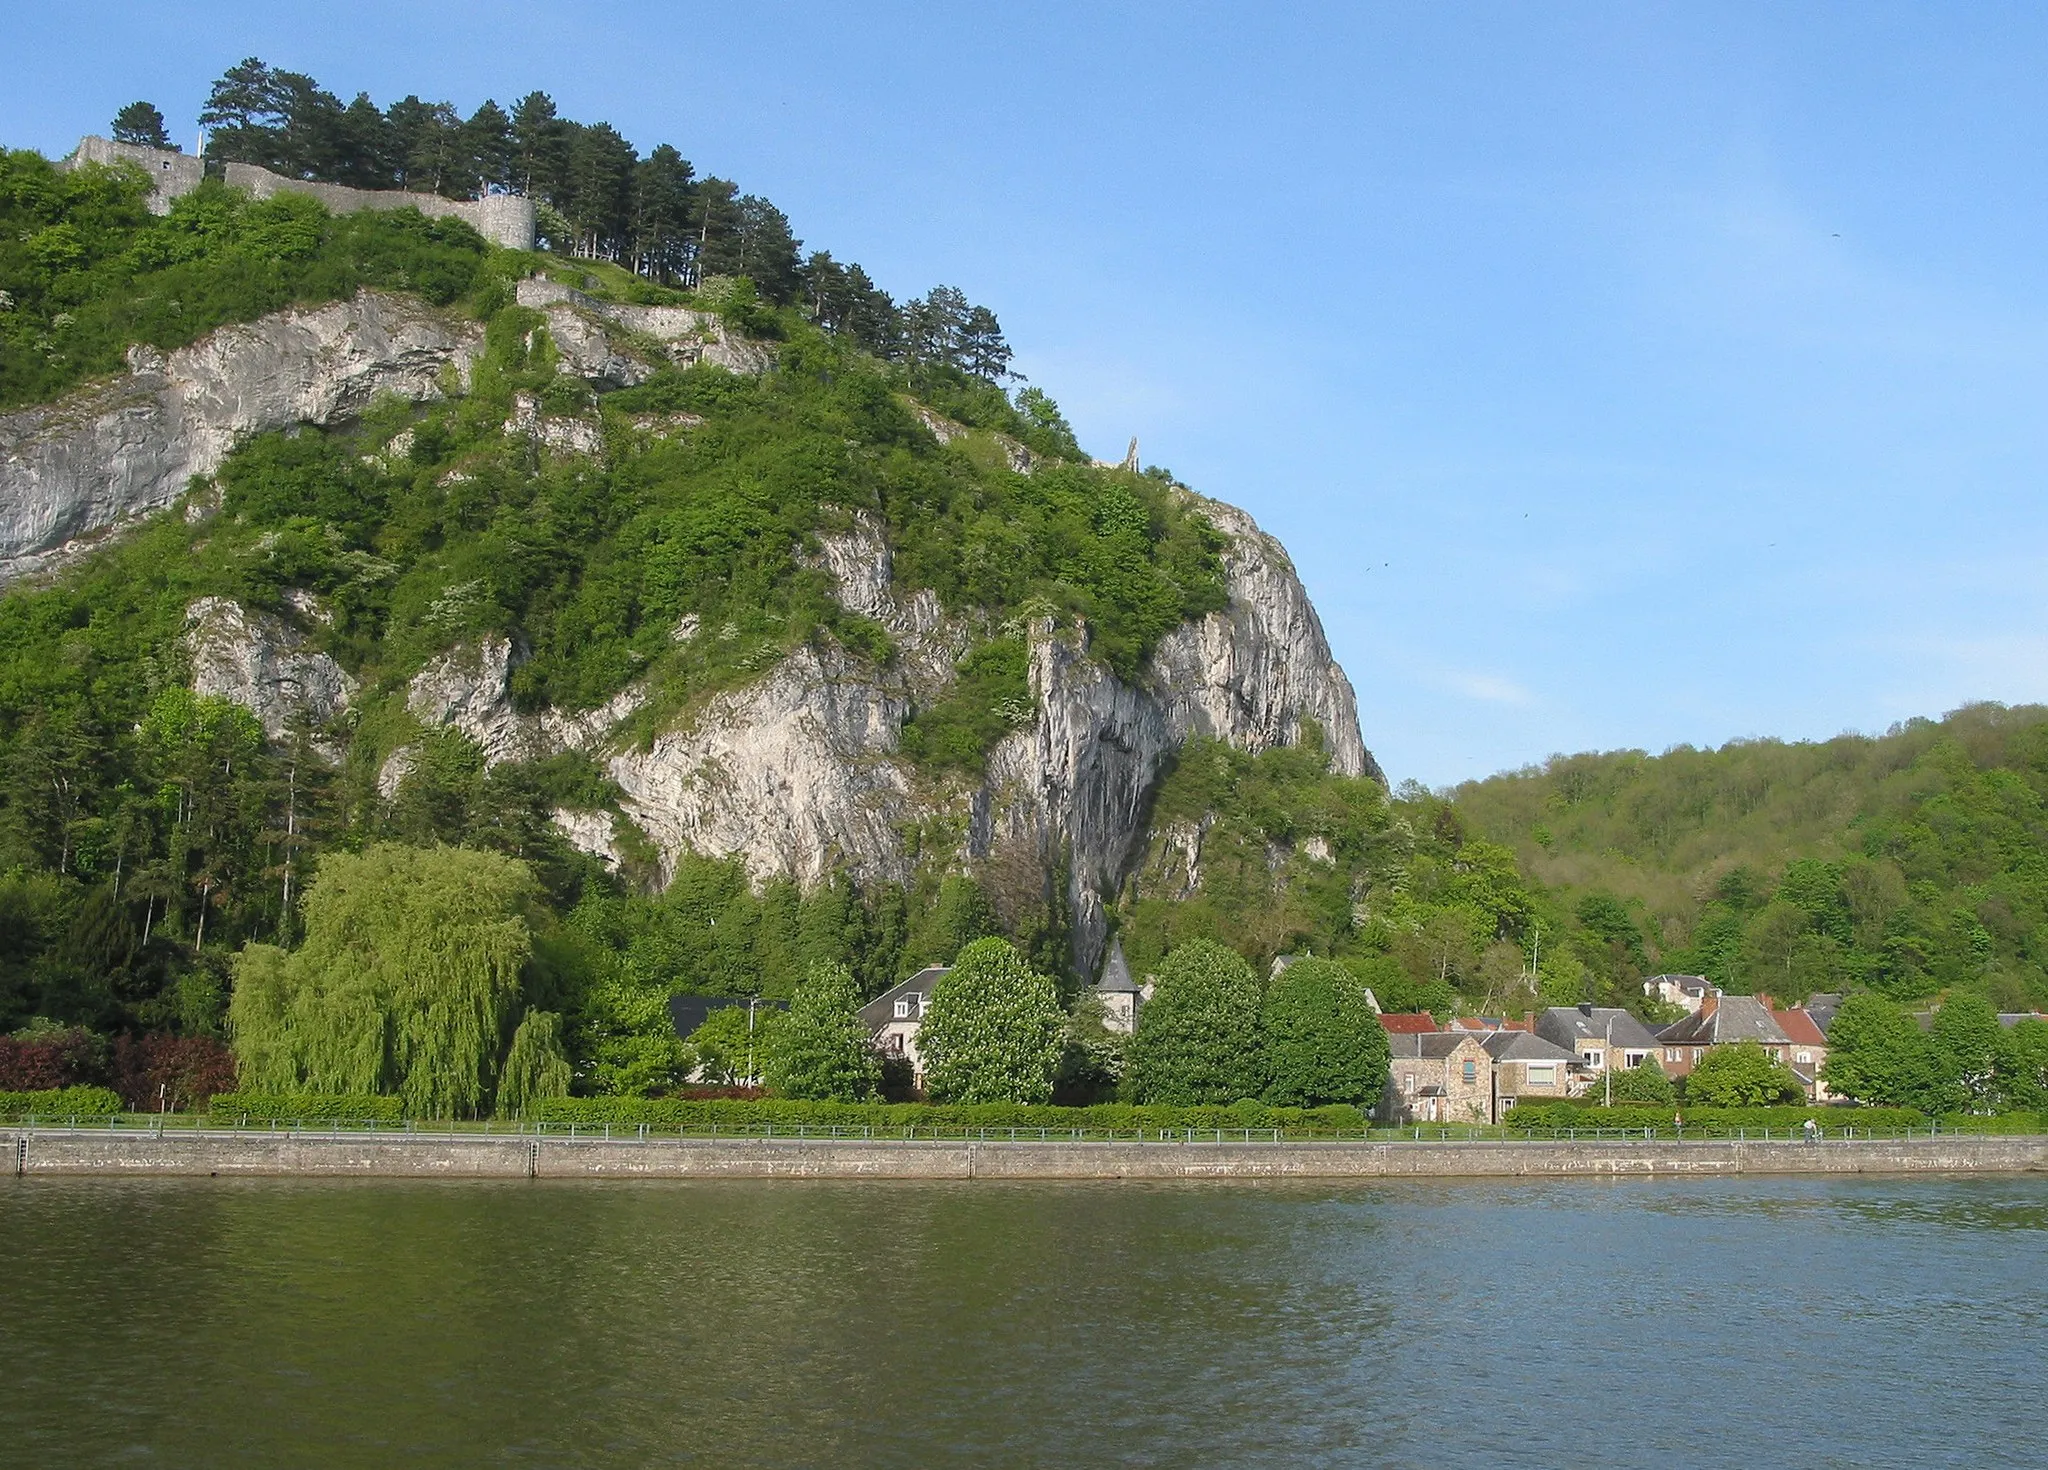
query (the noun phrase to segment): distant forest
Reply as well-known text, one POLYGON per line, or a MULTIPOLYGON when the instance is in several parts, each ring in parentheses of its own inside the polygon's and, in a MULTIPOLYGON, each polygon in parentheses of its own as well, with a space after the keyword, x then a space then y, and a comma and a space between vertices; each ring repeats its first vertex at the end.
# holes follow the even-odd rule
MULTIPOLYGON (((510 192, 535 199, 544 244, 579 257, 614 262, 653 282, 694 289, 713 277, 746 278, 770 305, 801 304, 818 325, 889 361, 943 364, 992 383, 1011 376, 1012 354, 994 312, 946 286, 898 305, 858 264, 842 264, 822 249, 805 254, 786 214, 767 199, 716 176, 702 176, 674 145, 660 143, 643 156, 609 122, 583 123, 562 117, 546 92, 532 91, 507 110, 488 98, 465 119, 451 103, 410 95, 381 109, 362 91, 346 104, 311 77, 247 58, 216 80, 198 120, 208 131, 208 157, 250 163, 290 177, 371 189, 401 189, 463 199, 510 192)), ((139 102, 116 119, 116 138, 170 147, 159 111, 139 102)))

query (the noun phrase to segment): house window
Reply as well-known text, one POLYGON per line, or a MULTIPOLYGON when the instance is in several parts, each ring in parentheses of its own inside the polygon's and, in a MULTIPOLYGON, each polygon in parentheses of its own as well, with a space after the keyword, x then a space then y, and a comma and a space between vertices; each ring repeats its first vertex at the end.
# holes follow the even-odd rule
POLYGON ((1503 1116, 1515 1106, 1516 1098, 1512 1096, 1502 1096, 1499 1100, 1499 1111, 1503 1116))
POLYGON ((1639 1051, 1624 1052, 1624 1062, 1626 1068, 1634 1068, 1640 1065, 1647 1057, 1648 1053, 1639 1051))
POLYGON ((1467 1059, 1463 1064, 1463 1078, 1468 1085, 1476 1081, 1477 1068, 1475 1060, 1467 1059))
POLYGON ((908 999, 899 999, 894 1002, 894 1018, 899 1019, 905 1019, 909 1017, 910 1011, 908 999))
POLYGON ((1546 1086, 1555 1084, 1555 1064, 1529 1064, 1526 1069, 1526 1083, 1532 1086, 1546 1086))
POLYGON ((1812 1060, 1812 1056, 1810 1050, 1803 1049, 1796 1052, 1796 1059, 1799 1063, 1806 1064, 1810 1064, 1812 1060))
POLYGON ((1582 1058, 1586 1064, 1597 1069, 1603 1065, 1604 1059, 1604 1051, 1600 1048, 1595 1046, 1583 1048, 1581 1052, 1582 1058))
POLYGON ((1413 1095, 1416 1090, 1416 1074, 1403 1074, 1402 1087, 1404 1094, 1413 1095))
POLYGON ((1680 1061, 1680 1052, 1678 1048, 1667 1048, 1665 1052, 1665 1061, 1673 1063, 1680 1061))

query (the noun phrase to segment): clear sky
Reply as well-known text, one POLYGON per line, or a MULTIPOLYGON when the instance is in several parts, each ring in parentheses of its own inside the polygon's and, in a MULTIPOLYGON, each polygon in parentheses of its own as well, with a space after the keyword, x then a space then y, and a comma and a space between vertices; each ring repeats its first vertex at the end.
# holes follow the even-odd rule
POLYGON ((1120 456, 1126 437, 1198 489, 1248 508, 1289 546, 1358 691, 1364 735, 1392 776, 1441 785, 1569 750, 1868 731, 1975 699, 2048 700, 2048 169, 2048 7, 1988 3, 1190 5, 306 3, 0 3, 9 85, 0 95, 0 142, 60 154, 135 97, 154 100, 186 135, 211 79, 245 54, 312 74, 337 94, 504 102, 541 87, 577 120, 608 120, 644 150, 661 141, 784 207, 807 242, 863 264, 899 298, 943 281, 996 308, 1029 378, 1056 396, 1093 452, 1120 456))

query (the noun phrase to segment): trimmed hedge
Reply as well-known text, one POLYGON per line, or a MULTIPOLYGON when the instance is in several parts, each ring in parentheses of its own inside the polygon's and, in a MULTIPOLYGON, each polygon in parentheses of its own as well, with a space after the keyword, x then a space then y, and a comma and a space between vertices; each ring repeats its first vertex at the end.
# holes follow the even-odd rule
POLYGON ((245 1118, 251 1122, 404 1122, 401 1100, 394 1096, 315 1094, 273 1094, 245 1092, 215 1094, 208 1106, 209 1115, 216 1121, 233 1121, 245 1118))
POLYGON ((663 1129, 690 1127, 814 1126, 872 1127, 878 1130, 937 1127, 1044 1128, 1057 1130, 1216 1129, 1266 1128, 1356 1130, 1365 1127, 1364 1115, 1357 1108, 1342 1104, 1312 1109, 1270 1107, 1250 1101, 1227 1106, 1180 1107, 1103 1104, 1086 1107, 1016 1104, 851 1104, 770 1099, 755 1101, 602 1097, 549 1099, 528 1110, 528 1120, 549 1123, 663 1129))
POLYGON ((1687 1130, 1746 1128, 1797 1129, 1810 1117, 1826 1128, 1897 1129, 1928 1126, 1928 1117, 1914 1109, 1888 1107, 1776 1106, 1742 1108, 1686 1107, 1658 1104, 1617 1105, 1609 1108, 1572 1102, 1543 1102, 1518 1105, 1503 1120, 1508 1128, 1553 1129, 1589 1128, 1672 1129, 1674 1112, 1682 1114, 1687 1130))
POLYGON ((121 1112, 121 1098, 110 1089, 94 1086, 71 1086, 53 1089, 0 1092, 0 1116, 15 1117, 35 1116, 39 1118, 56 1119, 71 1117, 110 1117, 121 1112))

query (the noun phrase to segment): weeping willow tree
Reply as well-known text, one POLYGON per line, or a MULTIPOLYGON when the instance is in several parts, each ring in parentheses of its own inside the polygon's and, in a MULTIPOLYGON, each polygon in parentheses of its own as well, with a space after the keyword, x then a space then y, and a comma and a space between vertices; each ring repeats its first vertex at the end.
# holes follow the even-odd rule
MULTIPOLYGON (((240 956, 229 1021, 246 1085, 264 1090, 399 1094, 414 1117, 470 1116, 485 1109, 497 1089, 513 1021, 521 1016, 522 980, 533 952, 534 922, 541 912, 539 887, 525 864, 501 855, 460 849, 376 845, 360 854, 335 853, 324 858, 305 899, 305 941, 296 952, 251 943, 240 956)), ((510 1049, 519 1104, 567 1090, 558 1016, 528 1011, 510 1049)))

